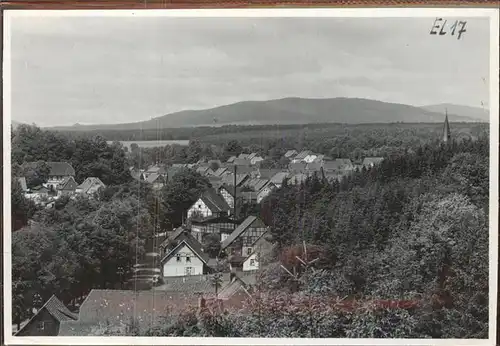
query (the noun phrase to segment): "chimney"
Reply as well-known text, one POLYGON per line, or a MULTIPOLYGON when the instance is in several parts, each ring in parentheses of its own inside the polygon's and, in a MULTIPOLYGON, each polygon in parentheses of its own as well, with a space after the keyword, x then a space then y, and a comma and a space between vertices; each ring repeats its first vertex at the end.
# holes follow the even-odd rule
POLYGON ((232 270, 230 274, 230 283, 234 282, 236 278, 236 274, 234 270, 232 270))
POLYGON ((234 215, 234 219, 237 220, 237 181, 237 166, 235 163, 234 168, 234 194, 233 198, 234 212, 233 210, 234 215))

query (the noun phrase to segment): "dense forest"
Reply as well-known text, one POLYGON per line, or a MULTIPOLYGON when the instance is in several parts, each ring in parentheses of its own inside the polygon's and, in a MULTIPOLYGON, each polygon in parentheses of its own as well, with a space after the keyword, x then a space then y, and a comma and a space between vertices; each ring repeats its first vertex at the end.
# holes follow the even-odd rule
MULTIPOLYGON (((315 175, 301 185, 291 186, 286 184, 266 198, 256 210, 270 227, 276 249, 270 265, 260 273, 259 287, 265 293, 244 311, 201 316, 189 311, 147 331, 137 331, 137 335, 312 337, 385 337, 486 338, 488 334, 489 139, 485 127, 481 125, 471 130, 472 138, 455 136, 455 140, 447 145, 439 143, 439 131, 426 133, 425 127, 376 125, 349 130, 342 134, 328 136, 318 127, 318 137, 309 134, 281 140, 262 136, 262 142, 228 139, 215 151, 224 156, 255 148, 268 157, 299 145, 325 147, 320 151, 355 157, 359 151, 382 153, 385 159, 381 165, 371 169, 359 171, 339 182, 328 182, 315 175), (411 309, 395 308, 368 308, 334 309, 323 301, 326 296, 345 297, 352 303, 394 299, 418 302, 418 306, 411 309), (317 261, 313 268, 303 269, 290 253, 304 242, 316 250, 317 261), (297 269, 298 279, 292 279, 279 265, 297 269)), ((14 321, 18 322, 29 316, 29 309, 55 294, 67 303, 77 300, 90 288, 120 287, 129 275, 128 268, 142 252, 145 239, 155 227, 170 229, 179 224, 185 209, 210 182, 191 170, 182 171, 156 196, 147 186, 130 181, 128 167, 136 158, 147 156, 147 149, 127 154, 119 143, 108 145, 105 137, 76 137, 29 127, 22 127, 13 133, 12 160, 19 165, 26 161, 69 161, 74 165, 79 182, 89 174, 100 177, 108 185, 96 200, 60 200, 53 209, 39 210, 24 198, 15 183, 12 190, 13 215, 20 220, 22 227, 14 232, 12 238, 14 321)), ((182 158, 193 162, 204 155, 211 156, 215 148, 197 138, 186 148, 182 158)), ((161 153, 153 152, 150 160, 159 159, 161 153)))

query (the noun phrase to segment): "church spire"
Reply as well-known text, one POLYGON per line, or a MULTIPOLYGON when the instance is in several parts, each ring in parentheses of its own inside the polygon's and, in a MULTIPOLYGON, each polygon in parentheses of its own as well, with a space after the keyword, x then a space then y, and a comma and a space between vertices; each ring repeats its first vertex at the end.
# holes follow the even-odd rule
POLYGON ((447 110, 446 108, 445 123, 444 121, 443 138, 443 142, 446 143, 450 141, 450 137, 451 137, 449 124, 448 119, 447 110))

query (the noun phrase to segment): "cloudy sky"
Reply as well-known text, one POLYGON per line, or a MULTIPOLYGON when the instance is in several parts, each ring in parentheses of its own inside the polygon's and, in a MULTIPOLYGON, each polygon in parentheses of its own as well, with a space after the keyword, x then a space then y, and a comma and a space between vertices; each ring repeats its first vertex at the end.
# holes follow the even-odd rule
POLYGON ((13 19, 11 28, 12 84, 12 119, 43 126, 100 123, 119 123, 139 121, 181 110, 209 108, 245 100, 265 100, 292 96, 320 98, 341 97, 359 97, 419 106, 438 103, 452 103, 480 107, 482 102, 488 105, 489 43, 489 24, 487 19, 467 20, 466 32, 459 41, 453 36, 428 35, 435 18, 402 19, 378 18, 260 18, 84 17, 78 18, 31 17, 13 19))

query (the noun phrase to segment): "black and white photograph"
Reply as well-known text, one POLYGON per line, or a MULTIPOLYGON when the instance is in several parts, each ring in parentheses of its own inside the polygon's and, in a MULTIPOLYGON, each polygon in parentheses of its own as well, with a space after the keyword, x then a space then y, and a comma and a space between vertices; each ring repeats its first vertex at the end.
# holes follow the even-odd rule
POLYGON ((498 75, 499 9, 365 9, 320 9, 4 11, 3 91, 4 175, 4 331, 6 344, 178 344, 193 345, 280 344, 361 344, 496 345, 498 221, 498 75))

